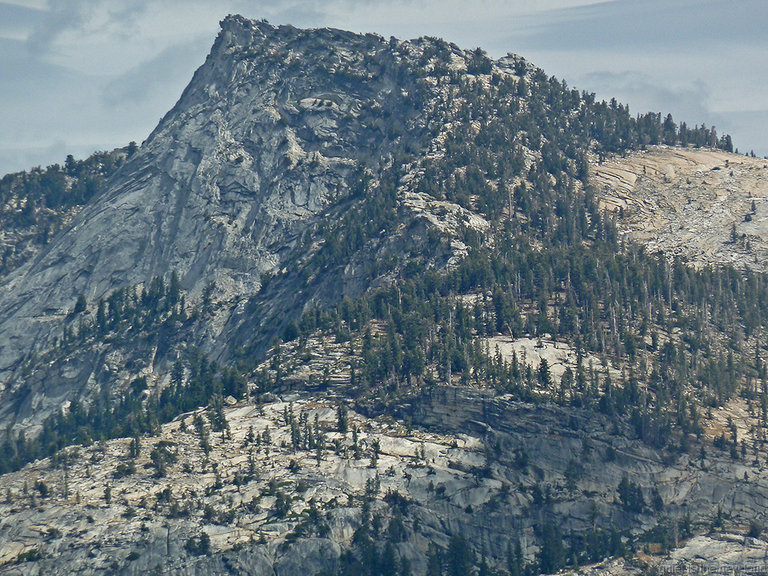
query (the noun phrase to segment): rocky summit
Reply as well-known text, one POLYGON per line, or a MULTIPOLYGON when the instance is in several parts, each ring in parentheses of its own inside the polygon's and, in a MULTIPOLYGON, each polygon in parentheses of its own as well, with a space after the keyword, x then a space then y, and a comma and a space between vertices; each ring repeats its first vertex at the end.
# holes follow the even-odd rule
POLYGON ((329 29, 304 30, 231 15, 176 105, 143 143, 0 179, 0 475, 0 574, 529 575, 562 571, 592 575, 766 570, 768 382, 768 281, 764 269, 764 161, 733 154, 731 137, 653 113, 632 116, 626 106, 575 90, 512 53, 499 61, 433 37, 404 41, 329 29))
MULTIPOLYGON (((433 49, 431 41, 400 43, 333 30, 301 30, 231 17, 224 21, 214 48, 180 99, 134 156, 109 180, 101 194, 78 213, 47 247, 7 279, 2 296, 0 367, 7 391, 27 376, 18 377, 29 353, 49 351, 62 335, 62 325, 81 296, 94 305, 121 287, 151 284, 152 278, 176 272, 190 300, 209 296, 216 304, 212 316, 195 336, 195 342, 216 358, 231 358, 235 345, 263 348, 295 314, 313 303, 338 302, 342 296, 356 296, 380 280, 372 260, 395 257, 424 239, 428 228, 456 227, 460 221, 482 221, 454 206, 441 206, 402 187, 418 168, 401 162, 407 154, 412 162, 431 151, 435 155, 444 132, 450 91, 419 78, 410 62, 433 49), (348 261, 313 269, 307 263, 325 242, 321 232, 342 216, 365 194, 401 195, 399 223, 385 234, 370 230, 351 247, 348 261), (266 297, 258 298, 266 278, 275 279, 266 297), (255 302, 266 303, 254 315, 255 302)), ((103 354, 79 362, 72 391, 91 379, 102 380, 103 354)), ((446 48, 448 61, 464 67, 464 54, 456 48, 446 48)), ((447 261, 448 253, 435 256, 447 261)))

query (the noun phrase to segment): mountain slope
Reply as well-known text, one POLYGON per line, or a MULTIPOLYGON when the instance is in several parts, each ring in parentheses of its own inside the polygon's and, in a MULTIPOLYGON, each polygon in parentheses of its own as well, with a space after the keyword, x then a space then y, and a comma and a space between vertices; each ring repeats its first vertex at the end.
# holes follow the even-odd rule
MULTIPOLYGON (((265 274, 297 275, 296 261, 316 228, 331 216, 329 207, 342 214, 367 179, 379 178, 405 150, 425 150, 428 97, 417 100, 416 78, 382 39, 332 31, 306 32, 287 27, 279 28, 234 17, 227 20, 213 50, 178 103, 93 204, 86 207, 43 253, 7 280, 0 304, 4 319, 0 326, 0 368, 6 379, 20 373, 20 358, 31 350, 47 351, 61 335, 61 326, 81 295, 91 303, 122 287, 149 283, 153 277, 176 271, 191 300, 199 300, 206 286, 221 305, 205 335, 200 337, 218 355, 231 351, 221 348, 230 338, 219 333, 231 313, 243 310, 244 299, 258 292, 265 274), (299 55, 308 57, 299 73, 299 55)), ((285 283, 283 298, 272 298, 272 306, 288 314, 313 298, 329 299, 321 293, 310 293, 293 303, 295 284, 285 283)), ((354 279, 349 290, 358 292, 371 281, 363 263, 345 273, 354 279)), ((235 316, 226 330, 236 330, 244 320, 235 316)), ((335 299, 335 285, 326 289, 335 299)))
MULTIPOLYGON (((25 323, 24 331, 3 322, 4 338, 20 337, 19 346, 3 347, 3 368, 9 367, 21 351, 46 334, 39 317, 69 312, 80 294, 89 299, 103 296, 117 287, 149 281, 154 276, 177 268, 185 287, 197 295, 207 283, 218 280, 232 292, 248 293, 258 289, 262 273, 275 269, 279 262, 278 249, 286 250, 301 232, 301 224, 322 211, 332 196, 346 196, 354 158, 362 149, 366 158, 375 156, 367 151, 373 136, 344 129, 351 122, 359 126, 357 107, 381 102, 388 97, 387 74, 378 86, 360 88, 365 93, 350 95, 341 110, 332 100, 317 100, 320 110, 315 114, 313 96, 322 97, 332 84, 333 54, 317 65, 330 68, 324 80, 312 85, 309 80, 323 79, 320 73, 294 77, 295 85, 287 85, 277 67, 284 65, 278 61, 265 68, 269 55, 291 50, 320 52, 332 38, 312 38, 313 46, 303 46, 298 30, 274 43, 269 41, 279 35, 268 26, 253 26, 232 18, 226 26, 207 61, 177 104, 95 204, 88 206, 42 256, 10 280, 1 310, 16 324, 25 323), (263 51, 258 67, 252 61, 263 51), (369 138, 365 145, 354 138, 369 138), (254 54, 237 53, 248 49, 254 54)), ((376 161, 389 153, 386 141, 376 147, 376 161)), ((339 51, 363 52, 356 46, 339 47, 339 51)))
MULTIPOLYGON (((8 389, 17 392, 30 367, 23 363, 32 351, 43 354, 55 347, 80 296, 91 303, 88 311, 95 315, 97 302, 121 287, 147 286, 154 277, 176 271, 191 303, 201 301, 204 293, 216 299, 213 317, 189 338, 215 357, 230 358, 234 350, 244 346, 260 351, 294 317, 312 303, 335 303, 343 295, 353 296, 377 284, 371 254, 395 259, 425 238, 428 228, 452 235, 461 221, 484 223, 454 204, 406 193, 419 165, 412 160, 428 152, 439 153, 456 103, 449 100, 461 90, 425 77, 439 55, 444 67, 435 76, 464 70, 472 55, 431 39, 400 44, 332 30, 304 31, 234 18, 227 19, 207 61, 196 74, 176 106, 94 202, 83 209, 38 257, 7 279, 0 305, 4 319, 0 324, 0 371, 8 389), (357 229, 338 245, 336 224, 346 213, 357 229), (258 310, 246 301, 259 293, 264 276, 276 277, 258 310)), ((73 389, 98 376, 103 355, 92 355, 78 370, 73 389)), ((462 244, 456 240, 451 248, 425 257, 441 267, 462 244)), ((70 380, 56 366, 45 373, 48 380, 70 380)), ((26 415, 44 413, 27 402, 26 415)))
MULTIPOLYGON (((762 520, 763 487, 748 473, 759 464, 768 416, 765 343, 768 332, 768 281, 762 275, 727 267, 691 267, 622 240, 606 196, 597 196, 588 158, 609 165, 614 155, 649 146, 731 146, 708 128, 689 129, 653 113, 632 117, 626 107, 578 92, 513 55, 497 60, 429 37, 405 42, 332 30, 298 30, 229 16, 209 56, 175 106, 143 145, 45 249, 6 279, 0 302, 0 356, 2 373, 0 472, 15 471, 7 506, 22 528, 6 527, 13 546, 1 554, 10 562, 37 561, 29 532, 42 516, 29 486, 45 499, 38 475, 53 478, 74 443, 88 450, 98 479, 132 476, 138 462, 156 472, 136 476, 161 501, 140 516, 154 531, 145 561, 127 553, 128 534, 115 547, 127 555, 111 567, 102 554, 89 571, 145 572, 157 559, 160 571, 231 571, 235 558, 273 556, 244 573, 268 573, 283 560, 313 549, 315 572, 392 573, 395 565, 448 562, 454 574, 483 557, 496 569, 546 572, 643 547, 669 547, 670 534, 703 532, 708 524, 737 533, 762 520), (361 430, 383 430, 394 421, 405 425, 391 434, 464 434, 475 452, 424 471, 426 487, 411 494, 426 535, 399 530, 396 543, 371 512, 397 496, 371 492, 342 511, 332 539, 320 543, 299 519, 317 512, 303 506, 299 481, 331 484, 361 430), (277 520, 259 545, 218 537, 238 519, 255 527, 274 523, 242 501, 213 526, 213 510, 235 505, 231 489, 220 502, 212 457, 211 432, 223 434, 220 455, 234 452, 250 424, 263 432, 262 408, 280 437, 263 440, 257 466, 288 470, 280 514, 295 500, 295 526, 277 520), (215 478, 196 502, 212 513, 176 509, 166 517, 157 479, 172 471, 174 483, 194 482, 198 470, 215 478), (355 407, 361 429, 331 437, 328 412, 336 405, 355 407), (308 449, 331 464, 303 478, 290 460, 308 449), (727 484, 745 473, 750 495, 746 504, 727 484), (142 437, 153 445, 148 462, 137 454, 142 437), (725 522, 718 508, 728 501, 739 504, 725 522), (193 448, 187 428, 191 416, 201 450, 193 448), (602 462, 588 460, 595 445, 603 447, 602 462), (295 418, 289 402, 307 408, 295 418), (126 443, 130 449, 123 459, 114 452, 126 443), (101 467, 98 453, 112 455, 101 467)), ((373 442, 369 473, 354 465, 345 491, 383 474, 373 442)), ((236 486, 272 499, 278 488, 249 473, 236 486)), ((85 567, 88 546, 79 538, 67 562, 85 567)), ((77 482, 93 496, 90 467, 77 467, 77 482)), ((123 486, 130 518, 135 487, 131 479, 123 486)), ((105 500, 104 517, 114 521, 119 509, 105 500)), ((391 465, 396 478, 407 454, 391 465)))
MULTIPOLYGON (((214 432, 204 411, 185 415, 142 440, 123 439, 65 451, 54 461, 42 461, 4 478, 6 500, 0 504, 0 574, 116 573, 121 574, 385 574, 406 559, 412 574, 427 574, 428 550, 443 553, 443 563, 452 564, 450 548, 458 533, 491 567, 533 570, 535 559, 542 557, 541 519, 561 518, 557 533, 567 535, 580 564, 628 554, 630 526, 640 534, 637 545, 661 549, 686 540, 721 515, 721 526, 676 553, 680 556, 697 554, 723 570, 745 564, 760 568, 766 542, 732 534, 749 518, 758 517, 768 501, 768 488, 757 480, 760 470, 717 451, 698 462, 665 460, 663 453, 636 440, 604 435, 610 419, 583 409, 537 406, 466 390, 439 388, 408 411, 413 430, 400 423, 346 413, 347 432, 339 431, 338 404, 329 400, 272 401, 260 406, 245 403, 225 408, 228 429, 214 432), (647 498, 640 506, 622 490, 622 480, 647 498), (380 544, 379 572, 366 570, 370 555, 377 556, 373 542, 380 544), (653 518, 662 512, 666 519, 657 526, 653 518)), ((640 573, 642 564, 625 562, 617 573, 640 573)), ((674 563, 659 556, 649 563, 669 569, 674 563)))
POLYGON ((5 175, 0 182, 0 210, 2 258, 0 265, 0 279, 37 255, 57 232, 71 220, 84 205, 103 189, 105 182, 137 148, 134 142, 127 147, 109 152, 97 152, 81 162, 68 155, 64 167, 56 164, 44 169, 36 168, 30 171, 5 175))

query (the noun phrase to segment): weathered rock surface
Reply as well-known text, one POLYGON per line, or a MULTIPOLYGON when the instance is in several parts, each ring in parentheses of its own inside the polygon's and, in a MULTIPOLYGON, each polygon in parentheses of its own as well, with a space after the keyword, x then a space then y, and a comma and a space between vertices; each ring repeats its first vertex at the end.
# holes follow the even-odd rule
MULTIPOLYGON (((421 574, 429 542, 446 546, 452 534, 462 533, 477 550, 483 549, 490 565, 504 566, 511 538, 520 538, 526 558, 532 561, 537 551, 535 533, 547 518, 561 518, 563 534, 611 525, 638 535, 655 527, 654 511, 632 512, 623 509, 616 490, 623 477, 640 486, 649 504, 653 493, 659 493, 665 516, 674 521, 687 517, 694 528, 708 525, 720 510, 725 511, 725 536, 695 537, 672 555, 672 561, 720 562, 722 566, 739 566, 746 549, 743 535, 751 520, 763 521, 768 504, 768 483, 759 478, 760 467, 715 452, 698 464, 685 456, 673 463, 641 443, 606 431, 610 420, 583 411, 513 402, 506 398, 458 388, 435 388, 399 415, 412 426, 350 413, 348 423, 359 432, 337 432, 336 400, 288 399, 259 406, 242 404, 225 409, 230 433, 210 432, 211 451, 205 459, 192 413, 164 426, 158 436, 142 439, 140 454, 131 459, 129 439, 68 450, 69 460, 39 461, 4 477, 4 503, 0 507, 0 574, 116 573, 121 574, 313 574, 336 570, 341 552, 355 545, 353 536, 362 522, 361 505, 365 501, 380 526, 373 539, 394 542, 397 555, 409 559, 415 574, 421 574), (304 418, 320 433, 321 449, 292 445, 292 429, 285 417, 291 411, 297 422, 304 418), (151 453, 164 445, 176 456, 159 476, 151 453), (211 541, 210 554, 196 555, 187 543, 205 533, 211 541), (130 462, 134 472, 118 472, 130 462), (529 457, 521 464, 521 449, 529 457)), ((754 564, 768 552, 765 541, 748 539, 748 556, 754 564)), ((645 557, 653 565, 664 558, 645 557)))
POLYGON ((187 290, 197 295, 208 282, 217 282, 224 298, 256 292, 264 272, 279 271, 280 252, 288 252, 309 222, 335 199, 348 195, 348 178, 358 156, 378 162, 385 161, 391 145, 361 125, 372 116, 371 109, 385 110, 394 103, 399 110, 412 110, 395 91, 387 70, 377 70, 368 77, 349 80, 349 89, 341 91, 334 75, 348 68, 350 59, 386 50, 382 39, 330 31, 311 33, 233 18, 227 19, 210 55, 181 98, 97 202, 86 208, 44 254, 9 281, 4 289, 2 336, 2 368, 8 369, 20 351, 47 334, 44 326, 71 309, 79 293, 92 300, 118 287, 149 281, 153 276, 177 269, 187 290), (283 68, 297 65, 304 54, 305 74, 282 75, 283 68))
POLYGON ((622 229, 650 251, 662 251, 671 256, 679 256, 696 265, 729 264, 741 269, 748 267, 754 270, 767 271, 768 256, 768 161, 717 150, 655 147, 591 165, 593 181, 600 193, 603 206, 608 210, 622 213, 618 223, 622 229))

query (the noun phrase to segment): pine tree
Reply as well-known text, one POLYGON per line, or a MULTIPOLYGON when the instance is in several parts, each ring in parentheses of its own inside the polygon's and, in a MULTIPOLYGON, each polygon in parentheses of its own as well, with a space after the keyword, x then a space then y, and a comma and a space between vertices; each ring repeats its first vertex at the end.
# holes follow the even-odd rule
POLYGON ((348 430, 348 411, 346 406, 343 402, 339 402, 337 406, 337 431, 343 434, 346 434, 348 430))

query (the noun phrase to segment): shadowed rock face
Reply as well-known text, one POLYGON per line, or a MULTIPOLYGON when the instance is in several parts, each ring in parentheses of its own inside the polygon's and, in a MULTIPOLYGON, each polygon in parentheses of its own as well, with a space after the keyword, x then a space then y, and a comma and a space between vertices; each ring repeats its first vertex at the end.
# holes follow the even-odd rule
MULTIPOLYGON (((112 179, 105 193, 81 211, 69 227, 54 239, 48 249, 9 278, 0 297, 0 373, 6 382, 26 351, 48 349, 79 294, 93 302, 116 288, 142 283, 175 270, 192 299, 199 296, 206 285, 215 284, 215 298, 222 303, 215 325, 207 335, 208 349, 224 354, 228 337, 248 315, 225 322, 232 310, 259 290, 263 273, 282 272, 286 278, 296 278, 295 260, 285 260, 304 232, 320 222, 322 212, 332 205, 342 205, 362 168, 374 176, 405 146, 421 147, 424 140, 419 122, 423 106, 408 87, 415 81, 384 39, 330 30, 304 31, 229 16, 207 59, 179 100, 129 162, 112 179), (401 127, 397 135, 382 128, 381 117, 388 117, 387 125, 401 127)), ((289 281, 281 290, 292 297, 289 303, 274 300, 271 306, 302 306, 313 294, 295 298, 296 291, 289 281)))

